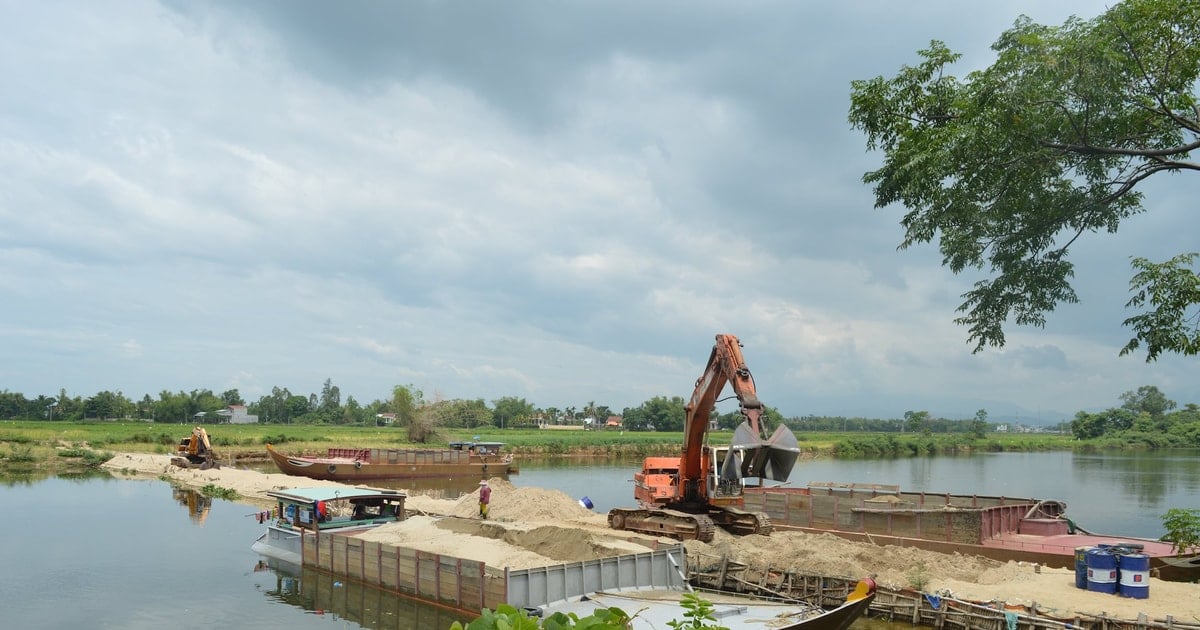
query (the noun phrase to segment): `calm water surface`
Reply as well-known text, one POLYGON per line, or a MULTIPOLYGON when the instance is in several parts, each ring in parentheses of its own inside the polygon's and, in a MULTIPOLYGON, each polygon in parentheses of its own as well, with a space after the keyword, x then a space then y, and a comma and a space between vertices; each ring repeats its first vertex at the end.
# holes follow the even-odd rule
MULTIPOLYGON (((1200 450, 1181 450, 1168 453, 1075 454, 1070 452, 1006 453, 858 461, 829 459, 803 460, 796 463, 788 484, 801 487, 813 482, 868 483, 900 485, 901 490, 1065 500, 1070 517, 1088 531, 1156 538, 1163 534, 1160 515, 1172 507, 1200 507, 1200 450)), ((638 463, 616 463, 591 466, 584 475, 572 472, 574 464, 560 462, 522 465, 521 472, 510 479, 514 484, 557 488, 578 499, 587 495, 599 513, 632 502, 632 476, 638 463)))
MULTIPOLYGON (((74 479, 54 478, 32 482, 8 482, 0 487, 5 518, 0 518, 0 599, 4 628, 289 628, 447 628, 456 615, 312 571, 298 574, 263 564, 249 546, 262 530, 248 506, 215 499, 206 511, 191 494, 175 491, 166 482, 104 478, 74 479)), ((903 489, 1063 499, 1073 519, 1089 530, 1156 537, 1162 534, 1159 516, 1170 507, 1200 507, 1200 452, 1161 454, 1077 455, 1070 453, 1025 453, 867 461, 808 460, 798 463, 790 483, 804 486, 809 480, 899 484, 903 489)), ((632 474, 637 462, 589 463, 523 463, 521 472, 509 479, 516 485, 555 488, 577 499, 588 496, 597 512, 632 504, 632 474)), ((474 490, 477 479, 445 480, 409 490, 451 498, 474 490)), ((872 621, 858 623, 857 630, 889 630, 872 621)))

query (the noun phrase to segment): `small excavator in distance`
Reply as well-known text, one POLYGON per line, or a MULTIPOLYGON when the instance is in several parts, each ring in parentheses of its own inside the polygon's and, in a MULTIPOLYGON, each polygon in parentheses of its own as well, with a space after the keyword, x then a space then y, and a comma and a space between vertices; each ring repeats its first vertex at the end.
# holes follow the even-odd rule
POLYGON ((729 334, 718 334, 703 375, 697 380, 693 394, 685 407, 684 444, 680 457, 647 457, 643 469, 634 475, 634 493, 638 508, 616 508, 609 511, 607 518, 610 528, 689 540, 712 541, 716 524, 737 535, 771 533, 771 526, 767 514, 743 511, 745 479, 786 481, 800 452, 795 435, 782 424, 767 438, 761 419, 764 407, 757 396, 752 376, 743 359, 738 338, 729 334), (729 447, 711 447, 706 443, 711 413, 725 384, 732 385, 744 420, 736 429, 729 447))
POLYGON ((213 468, 221 468, 212 449, 208 434, 203 427, 196 426, 192 431, 191 435, 182 439, 177 447, 175 455, 172 459, 172 464, 182 468, 189 468, 196 467, 202 470, 213 468))

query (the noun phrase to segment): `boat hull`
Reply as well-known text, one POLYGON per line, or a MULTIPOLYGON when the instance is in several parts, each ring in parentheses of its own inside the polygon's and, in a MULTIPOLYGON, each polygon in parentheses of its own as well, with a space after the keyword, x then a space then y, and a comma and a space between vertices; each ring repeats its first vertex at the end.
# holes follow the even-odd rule
POLYGON ((365 458, 288 456, 275 450, 271 445, 267 445, 268 454, 279 470, 286 474, 316 479, 352 483, 372 480, 469 477, 485 478, 515 474, 518 469, 510 457, 482 457, 462 451, 440 450, 365 449, 361 452, 379 456, 385 462, 375 461, 374 457, 365 458))

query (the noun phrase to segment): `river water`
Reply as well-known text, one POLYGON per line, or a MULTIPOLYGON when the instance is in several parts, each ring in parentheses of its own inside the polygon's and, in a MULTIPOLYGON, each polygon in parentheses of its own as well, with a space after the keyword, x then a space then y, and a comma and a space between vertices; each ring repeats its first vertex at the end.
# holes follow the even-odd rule
MULTIPOLYGON (((798 461, 787 484, 801 487, 811 482, 866 483, 899 485, 902 490, 1062 500, 1067 503, 1069 516, 1082 528, 1099 533, 1158 538, 1164 533, 1160 516, 1171 507, 1200 507, 1200 450, 1180 450, 1167 453, 1120 453, 1078 454, 1069 452, 993 453, 958 456, 864 460, 811 459, 798 461)), ((520 473, 511 478, 513 484, 557 488, 576 498, 588 497, 598 512, 632 503, 632 475, 638 464, 616 462, 592 465, 582 475, 573 463, 557 462, 523 467, 520 473)))
MULTIPOLYGON (((267 565, 249 547, 262 530, 248 506, 221 500, 205 500, 156 480, 130 480, 99 476, 31 481, 5 480, 0 487, 0 608, 5 628, 198 628, 210 626, 260 628, 447 628, 457 615, 314 572, 294 573, 267 565)), ((1093 531, 1155 537, 1162 535, 1160 515, 1171 507, 1200 507, 1200 451, 1145 454, 1020 453, 882 460, 809 460, 798 463, 790 483, 800 485, 816 481, 900 484, 901 489, 1061 499, 1068 503, 1068 514, 1083 527, 1093 531)), ((520 473, 509 478, 515 485, 554 488, 578 499, 588 497, 597 512, 632 504, 632 474, 638 462, 577 463, 524 463, 520 473)), ((475 489, 475 479, 434 482, 409 490, 452 498, 475 489)), ((880 628, 875 622, 861 622, 858 628, 880 628)))

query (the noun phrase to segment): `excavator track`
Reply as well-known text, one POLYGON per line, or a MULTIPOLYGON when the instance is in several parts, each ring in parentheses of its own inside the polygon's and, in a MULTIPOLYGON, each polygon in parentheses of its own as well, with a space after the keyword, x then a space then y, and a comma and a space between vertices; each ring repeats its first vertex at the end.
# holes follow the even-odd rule
POLYGON ((696 514, 664 509, 633 509, 615 508, 608 513, 608 523, 612 529, 636 532, 659 536, 665 536, 681 540, 698 540, 702 542, 711 542, 715 532, 715 525, 713 519, 706 515, 696 514))
POLYGON ((730 507, 726 507, 721 510, 710 513, 715 523, 735 535, 749 535, 753 534, 768 535, 774 530, 767 514, 759 512, 750 512, 730 507))

